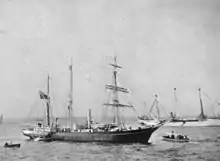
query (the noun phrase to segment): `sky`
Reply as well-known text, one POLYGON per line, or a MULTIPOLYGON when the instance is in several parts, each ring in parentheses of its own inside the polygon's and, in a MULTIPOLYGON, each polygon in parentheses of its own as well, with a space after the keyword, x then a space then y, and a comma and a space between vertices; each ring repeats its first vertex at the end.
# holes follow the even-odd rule
POLYGON ((216 0, 168 0, 164 1, 154 0, 98 0, 92 1, 86 0, 0 0, 0 102, 1 106, 0 111, 6 117, 27 117, 32 109, 45 108, 43 102, 39 98, 38 89, 46 90, 47 73, 51 74, 51 95, 54 115, 61 116, 66 115, 69 85, 69 73, 68 69, 69 57, 73 58, 73 82, 74 116, 85 116, 88 108, 92 109, 93 115, 98 116, 103 110, 102 105, 108 96, 103 85, 112 83, 112 70, 108 63, 113 63, 113 56, 116 55, 118 63, 123 67, 118 76, 120 85, 128 88, 131 92, 128 98, 135 106, 136 114, 143 114, 149 110, 157 93, 164 113, 174 111, 181 115, 198 115, 200 111, 198 92, 198 86, 210 97, 203 95, 204 109, 206 114, 212 115, 214 111, 220 111, 220 107, 216 105, 216 101, 220 100, 220 62, 220 2, 216 0), (174 102, 174 93, 173 88, 177 89, 178 102, 174 102))

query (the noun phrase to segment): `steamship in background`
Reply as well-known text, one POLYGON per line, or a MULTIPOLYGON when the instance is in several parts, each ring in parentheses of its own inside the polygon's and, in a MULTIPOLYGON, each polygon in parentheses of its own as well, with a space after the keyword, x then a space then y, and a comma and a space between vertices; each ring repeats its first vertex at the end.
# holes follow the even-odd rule
POLYGON ((51 116, 51 100, 49 90, 49 76, 48 79, 48 85, 47 94, 41 91, 40 92, 40 98, 46 101, 46 124, 37 124, 37 127, 31 128, 26 128, 22 130, 23 134, 31 139, 35 139, 39 138, 44 139, 48 139, 52 141, 57 141, 80 142, 102 142, 125 143, 131 143, 135 142, 144 143, 148 143, 149 139, 154 131, 161 127, 161 124, 157 124, 154 126, 146 127, 148 126, 140 126, 136 127, 126 126, 122 121, 120 117, 120 109, 122 108, 124 109, 129 108, 133 109, 135 107, 130 104, 124 104, 120 103, 119 96, 119 92, 125 93, 129 93, 128 89, 118 86, 117 77, 118 69, 123 68, 117 64, 116 56, 114 59, 114 64, 110 64, 113 68, 113 84, 109 85, 106 85, 106 88, 112 92, 113 97, 110 102, 103 104, 106 106, 111 106, 114 111, 114 116, 112 119, 112 123, 106 124, 92 122, 91 111, 90 109, 88 113, 87 122, 84 126, 80 127, 76 126, 73 122, 72 115, 73 99, 72 91, 73 93, 73 86, 72 81, 73 83, 72 60, 69 67, 70 75, 70 92, 69 96, 70 96, 68 105, 69 119, 69 127, 65 128, 59 128, 56 121, 53 123, 51 116))

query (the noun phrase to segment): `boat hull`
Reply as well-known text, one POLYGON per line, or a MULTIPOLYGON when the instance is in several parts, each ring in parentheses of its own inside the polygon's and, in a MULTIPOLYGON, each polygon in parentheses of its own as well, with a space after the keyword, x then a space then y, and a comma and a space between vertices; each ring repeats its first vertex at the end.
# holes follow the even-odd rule
POLYGON ((220 119, 208 119, 204 120, 191 121, 187 121, 171 122, 173 121, 167 122, 163 125, 165 126, 174 127, 182 126, 187 127, 209 127, 220 126, 220 119))
POLYGON ((57 141, 80 142, 102 142, 121 143, 135 143, 133 142, 140 143, 147 143, 153 132, 159 128, 159 126, 156 127, 153 127, 141 129, 125 131, 111 132, 55 132, 52 136, 52 140, 57 141))
POLYGON ((4 146, 4 148, 20 148, 20 144, 7 144, 7 142, 4 146))

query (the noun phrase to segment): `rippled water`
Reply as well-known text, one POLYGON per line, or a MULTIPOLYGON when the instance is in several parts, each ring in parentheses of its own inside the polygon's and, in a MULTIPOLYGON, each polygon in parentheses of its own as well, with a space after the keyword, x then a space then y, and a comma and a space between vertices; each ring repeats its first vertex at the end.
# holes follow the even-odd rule
POLYGON ((101 160, 106 161, 113 161, 146 160, 165 161, 188 160, 207 160, 211 161, 213 160, 220 161, 220 127, 203 127, 197 128, 177 127, 173 128, 169 127, 163 127, 156 131, 152 136, 150 140, 151 144, 147 145, 139 144, 116 144, 94 143, 75 143, 53 142, 48 143, 28 141, 21 133, 21 127, 19 123, 6 123, 1 125, 0 126, 0 160, 16 161, 20 160, 25 161, 46 161, 66 160, 76 161, 80 160, 87 161, 85 160, 97 161, 101 160), (173 143, 162 141, 161 136, 165 133, 172 131, 181 132, 188 134, 193 141, 189 143, 173 143), (12 141, 15 143, 21 143, 21 148, 17 149, 7 149, 3 147, 3 146, 6 141, 12 141))

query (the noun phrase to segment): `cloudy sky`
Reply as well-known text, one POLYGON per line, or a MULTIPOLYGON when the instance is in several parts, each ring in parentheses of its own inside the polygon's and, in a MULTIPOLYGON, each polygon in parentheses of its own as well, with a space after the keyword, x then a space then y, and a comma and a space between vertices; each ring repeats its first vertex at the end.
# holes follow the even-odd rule
POLYGON ((197 88, 201 87, 210 98, 203 95, 206 114, 212 114, 214 109, 220 111, 218 106, 213 107, 216 101, 220 100, 220 53, 220 2, 216 0, 182 0, 178 1, 172 0, 163 1, 155 0, 99 0, 93 1, 85 0, 0 0, 0 96, 1 112, 7 117, 26 117, 31 109, 42 106, 42 102, 39 98, 38 89, 46 90, 46 76, 49 72, 51 76, 51 94, 53 98, 54 111, 56 115, 65 115, 69 84, 69 78, 68 67, 69 57, 73 57, 74 87, 74 111, 76 116, 84 116, 88 108, 92 108, 95 114, 101 111, 103 102, 108 97, 103 85, 111 83, 111 68, 107 65, 113 61, 113 55, 117 55, 118 61, 124 68, 120 72, 119 81, 122 86, 128 87, 131 91, 130 99, 136 107, 138 113, 146 112, 152 103, 153 95, 157 93, 165 112, 176 111, 181 115, 198 115, 200 111, 197 88), (175 105, 173 87, 177 88, 178 105, 175 105), (146 108, 144 108, 143 102, 146 102, 146 108))

